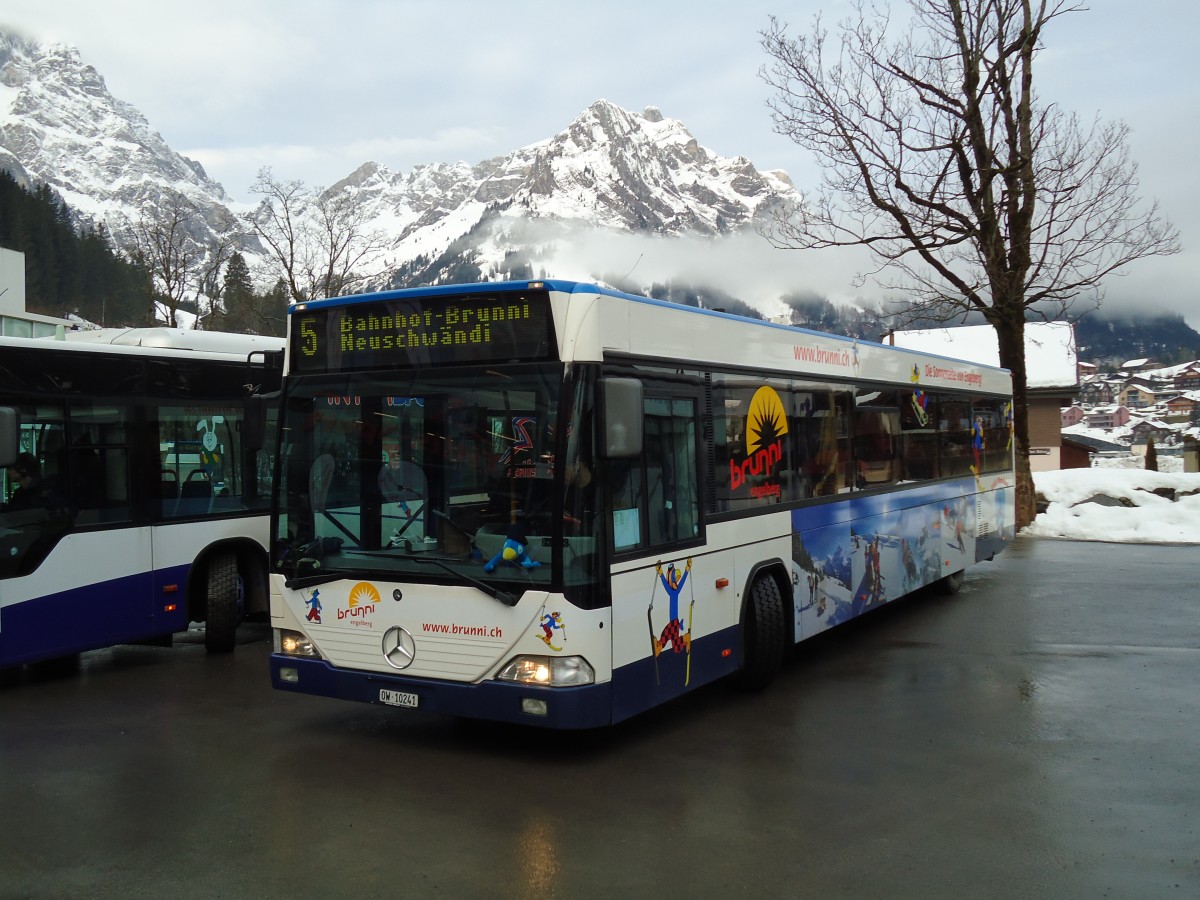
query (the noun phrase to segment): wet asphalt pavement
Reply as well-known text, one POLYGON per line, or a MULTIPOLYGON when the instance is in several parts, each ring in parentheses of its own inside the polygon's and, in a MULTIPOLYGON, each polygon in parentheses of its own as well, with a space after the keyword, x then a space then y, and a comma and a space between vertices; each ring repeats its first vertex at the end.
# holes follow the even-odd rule
POLYGON ((718 685, 606 732, 564 734, 480 724, 271 691, 265 628, 246 625, 235 655, 209 658, 195 641, 168 647, 123 647, 87 654, 75 675, 25 676, 0 691, 0 898, 674 897, 1023 898, 1191 898, 1200 896, 1200 596, 1194 581, 1195 548, 1021 540, 1003 557, 972 569, 959 596, 921 595, 798 648, 779 680, 761 695, 718 685))

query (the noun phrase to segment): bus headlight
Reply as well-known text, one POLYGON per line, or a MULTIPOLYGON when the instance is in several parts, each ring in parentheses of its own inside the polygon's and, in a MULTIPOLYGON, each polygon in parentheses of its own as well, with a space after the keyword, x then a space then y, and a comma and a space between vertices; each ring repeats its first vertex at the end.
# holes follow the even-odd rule
POLYGON ((532 685, 555 687, 562 687, 588 685, 595 682, 594 669, 580 656, 557 657, 524 655, 516 657, 505 664, 496 676, 497 680, 532 685))
POLYGON ((284 655, 302 657, 315 657, 319 655, 314 645, 305 635, 291 630, 275 629, 274 634, 275 651, 284 655))

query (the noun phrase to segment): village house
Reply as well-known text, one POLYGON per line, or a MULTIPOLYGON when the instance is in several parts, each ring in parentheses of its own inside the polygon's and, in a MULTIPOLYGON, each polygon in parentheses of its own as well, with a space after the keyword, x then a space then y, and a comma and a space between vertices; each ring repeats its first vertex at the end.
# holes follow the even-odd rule
POLYGON ((1093 405, 1112 404, 1114 395, 1113 383, 1104 376, 1096 375, 1081 383, 1078 397, 1082 403, 1093 405))
POLYGON ((1093 456, 1098 453, 1111 454, 1119 454, 1128 452, 1128 448, 1116 443, 1089 436, 1071 434, 1062 436, 1061 468, 1091 468, 1093 456))
POLYGON ((1155 358, 1143 358, 1125 361, 1118 367, 1122 375, 1127 377, 1139 373, 1161 368, 1161 364, 1155 358))
POLYGON ((1134 444, 1143 444, 1152 437, 1157 445, 1176 442, 1178 438, 1178 431, 1167 423, 1157 419, 1148 419, 1133 425, 1130 430, 1134 444))
POLYGON ((1132 410, 1142 409, 1152 406, 1156 401, 1156 394, 1144 383, 1136 381, 1130 381, 1114 397, 1115 402, 1132 410))
POLYGON ((1065 428, 1078 424, 1084 420, 1085 414, 1082 406, 1074 405, 1061 411, 1061 426, 1065 428))
POLYGON ((1084 422, 1090 428, 1105 430, 1111 430, 1128 424, 1131 418, 1129 408, 1122 406, 1112 405, 1093 408, 1085 413, 1084 422))
POLYGON ((1183 391, 1200 391, 1200 363, 1193 363, 1177 374, 1173 380, 1173 386, 1176 390, 1183 391))
POLYGON ((1165 402, 1166 414, 1171 417, 1190 419, 1195 414, 1200 402, 1200 391, 1188 391, 1171 398, 1165 402))

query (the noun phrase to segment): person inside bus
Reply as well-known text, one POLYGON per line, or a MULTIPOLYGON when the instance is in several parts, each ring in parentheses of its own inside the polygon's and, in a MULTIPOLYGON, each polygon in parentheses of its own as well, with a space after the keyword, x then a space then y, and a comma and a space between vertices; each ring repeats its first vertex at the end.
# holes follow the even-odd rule
POLYGON ((426 475, 419 465, 401 456, 398 445, 389 445, 386 449, 387 460, 381 468, 378 477, 378 486, 385 502, 400 503, 405 515, 410 515, 407 504, 426 499, 428 492, 426 475))
POLYGON ((594 481, 591 468, 583 459, 577 458, 568 464, 565 471, 566 483, 563 518, 567 531, 581 534, 590 532, 592 521, 595 511, 595 496, 594 481))
POLYGON ((423 506, 428 497, 428 482, 424 470, 416 463, 401 456, 399 444, 390 444, 385 447, 387 458, 376 479, 384 503, 396 504, 399 515, 399 520, 389 542, 390 546, 401 546, 404 539, 419 540, 426 537, 418 523, 423 506))
POLYGON ((20 454, 8 471, 9 480, 17 485, 4 507, 4 511, 14 511, 37 508, 49 508, 55 505, 52 489, 48 482, 43 479, 38 461, 33 454, 25 452, 20 454))

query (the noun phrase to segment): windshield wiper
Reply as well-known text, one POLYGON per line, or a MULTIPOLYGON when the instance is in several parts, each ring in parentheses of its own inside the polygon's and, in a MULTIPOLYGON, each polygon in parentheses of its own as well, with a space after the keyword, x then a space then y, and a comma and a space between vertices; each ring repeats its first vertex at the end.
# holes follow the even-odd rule
POLYGON ((321 573, 294 577, 289 579, 285 579, 285 586, 291 589, 295 589, 319 585, 332 582, 340 579, 344 577, 344 573, 331 570, 327 570, 321 573))
POLYGON ((512 607, 517 604, 518 598, 510 593, 494 587, 481 580, 452 568, 441 559, 424 557, 407 557, 406 560, 419 563, 436 565, 454 577, 463 579, 484 593, 489 595, 506 606, 512 607))

